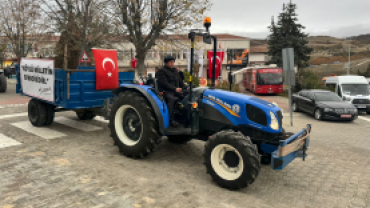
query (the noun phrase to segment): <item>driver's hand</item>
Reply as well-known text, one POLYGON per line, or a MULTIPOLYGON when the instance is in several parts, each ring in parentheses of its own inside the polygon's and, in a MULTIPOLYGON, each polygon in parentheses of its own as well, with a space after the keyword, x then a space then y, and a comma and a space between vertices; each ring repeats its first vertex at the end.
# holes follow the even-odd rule
POLYGON ((182 88, 176 88, 176 91, 177 93, 182 92, 182 88))

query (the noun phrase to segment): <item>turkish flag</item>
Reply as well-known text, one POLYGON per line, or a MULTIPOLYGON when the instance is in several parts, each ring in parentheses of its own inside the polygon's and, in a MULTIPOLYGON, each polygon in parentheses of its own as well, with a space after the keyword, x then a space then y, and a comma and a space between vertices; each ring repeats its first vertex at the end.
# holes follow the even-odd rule
POLYGON ((137 68, 137 59, 133 58, 132 57, 131 64, 132 69, 133 68, 137 68))
POLYGON ((92 49, 95 61, 96 73, 96 90, 101 90, 114 89, 118 88, 118 67, 117 50, 101 49, 92 49))
MULTIPOLYGON (((217 51, 216 54, 216 61, 215 74, 215 78, 216 80, 219 76, 224 55, 224 51, 217 51)), ((213 62, 213 51, 207 51, 208 61, 208 78, 212 78, 213 62)))

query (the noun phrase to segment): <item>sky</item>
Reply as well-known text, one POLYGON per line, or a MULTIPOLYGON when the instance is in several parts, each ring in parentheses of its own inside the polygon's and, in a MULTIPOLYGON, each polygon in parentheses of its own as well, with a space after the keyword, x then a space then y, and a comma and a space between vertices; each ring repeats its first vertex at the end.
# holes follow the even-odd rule
MULTIPOLYGON (((310 36, 325 35, 339 38, 370 33, 370 0, 292 0, 297 6, 296 12, 298 15, 298 22, 307 28, 303 31, 310 34, 310 36)), ((258 38, 262 39, 267 37, 271 33, 267 27, 271 24, 272 15, 275 17, 275 22, 277 22, 277 17, 282 10, 284 2, 288 4, 289 0, 211 0, 212 4, 211 10, 207 11, 207 15, 211 17, 212 24, 210 29, 211 33, 228 33, 253 38, 258 38)))

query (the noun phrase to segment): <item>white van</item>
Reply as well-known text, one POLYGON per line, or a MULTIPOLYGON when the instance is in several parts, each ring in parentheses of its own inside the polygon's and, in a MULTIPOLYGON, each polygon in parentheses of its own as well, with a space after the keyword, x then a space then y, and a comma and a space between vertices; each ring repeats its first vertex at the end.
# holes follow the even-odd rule
POLYGON ((369 82, 365 77, 361 76, 354 76, 339 76, 327 77, 325 85, 330 88, 335 88, 335 92, 345 101, 351 103, 360 111, 366 111, 370 115, 370 95, 369 82))

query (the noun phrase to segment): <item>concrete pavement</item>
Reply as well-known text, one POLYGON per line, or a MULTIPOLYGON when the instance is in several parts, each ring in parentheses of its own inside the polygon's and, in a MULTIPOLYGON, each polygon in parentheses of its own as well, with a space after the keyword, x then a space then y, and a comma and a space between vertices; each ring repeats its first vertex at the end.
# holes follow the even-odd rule
MULTIPOLYGON (((370 122, 359 119, 353 122, 340 122, 316 121, 313 117, 300 113, 294 113, 294 127, 289 126, 289 117, 284 117, 284 126, 287 131, 298 132, 309 122, 313 128, 308 156, 305 162, 297 159, 282 171, 274 171, 268 166, 263 166, 256 182, 249 187, 239 191, 231 191, 218 187, 206 173, 202 160, 204 142, 194 140, 185 145, 170 144, 164 136, 163 141, 152 155, 142 160, 134 160, 121 155, 109 135, 107 124, 100 119, 89 121, 79 121, 73 112, 56 113, 57 121, 49 127, 33 128, 28 125, 27 106, 7 106, 0 109, 0 180, 0 207, 8 208, 23 207, 141 207, 177 207, 181 208, 202 207, 218 208, 245 207, 272 208, 279 207, 324 207, 370 207, 370 139, 370 122), (86 129, 77 128, 80 124, 85 125, 86 129)), ((370 119, 369 115, 362 117, 370 119)))

